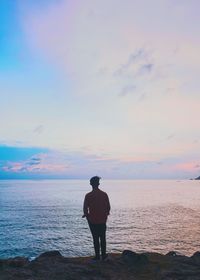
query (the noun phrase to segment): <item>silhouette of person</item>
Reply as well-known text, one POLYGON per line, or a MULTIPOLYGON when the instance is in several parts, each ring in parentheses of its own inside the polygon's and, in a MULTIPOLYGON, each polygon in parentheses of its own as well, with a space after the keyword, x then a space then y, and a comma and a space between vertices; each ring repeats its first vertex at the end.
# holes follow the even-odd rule
POLYGON ((91 233, 92 234, 95 253, 95 257, 92 259, 96 261, 100 259, 100 247, 101 249, 101 256, 102 260, 107 260, 105 259, 109 256, 106 254, 106 226, 107 216, 109 215, 110 209, 110 204, 109 199, 107 193, 106 193, 99 189, 99 182, 101 178, 97 176, 95 176, 90 179, 90 186, 91 184, 93 190, 90 192, 86 194, 84 201, 83 210, 84 214, 82 217, 86 217, 88 222, 91 233))

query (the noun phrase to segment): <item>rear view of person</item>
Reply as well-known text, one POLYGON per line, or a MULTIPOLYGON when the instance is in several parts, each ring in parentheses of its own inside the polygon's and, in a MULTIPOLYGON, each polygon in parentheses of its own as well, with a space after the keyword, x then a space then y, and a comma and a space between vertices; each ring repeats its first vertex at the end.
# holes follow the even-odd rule
POLYGON ((92 186, 93 190, 90 192, 86 194, 84 202, 83 209, 84 214, 83 217, 86 217, 92 234, 94 246, 95 254, 95 258, 92 260, 100 260, 100 247, 101 249, 101 254, 102 260, 106 259, 108 255, 106 253, 106 226, 107 216, 109 215, 110 209, 110 205, 108 195, 104 192, 98 188, 99 184, 100 177, 96 176, 95 176, 90 179, 90 185, 92 186))

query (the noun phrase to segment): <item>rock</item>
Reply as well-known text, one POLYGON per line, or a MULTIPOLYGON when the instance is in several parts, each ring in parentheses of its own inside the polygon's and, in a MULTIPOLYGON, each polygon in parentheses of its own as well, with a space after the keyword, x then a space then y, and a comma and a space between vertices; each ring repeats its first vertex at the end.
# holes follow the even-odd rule
POLYGON ((16 258, 11 258, 4 260, 0 260, 0 264, 1 268, 3 266, 18 267, 23 267, 29 264, 29 262, 28 258, 22 257, 14 257, 16 258))
POLYGON ((194 253, 191 257, 191 258, 196 264, 200 264, 200 252, 198 251, 194 253))
POLYGON ((14 258, 9 261, 9 265, 15 267, 23 267, 28 264, 29 264, 29 262, 28 258, 22 257, 16 257, 14 258))
POLYGON ((178 255, 177 252, 173 251, 171 251, 167 253, 166 256, 173 256, 173 257, 178 255))
POLYGON ((138 254, 132 251, 128 250, 124 250, 122 253, 122 258, 126 263, 134 265, 146 265, 148 262, 148 257, 143 254, 138 254))
POLYGON ((58 267, 59 263, 67 260, 67 258, 64 258, 59 251, 55 250, 56 251, 48 251, 44 253, 43 253, 36 258, 30 262, 29 267, 31 269, 35 271, 42 270, 42 269, 47 270, 49 267, 49 271, 52 270, 53 267, 58 267))
POLYGON ((55 258, 56 257, 60 257, 58 258, 63 257, 59 251, 57 250, 53 250, 55 251, 49 251, 45 252, 40 255, 39 254, 39 258, 38 256, 37 259, 42 258, 48 258, 51 257, 49 258, 53 257, 55 258))
POLYGON ((59 251, 54 251, 43 253, 33 261, 29 261, 25 258, 16 257, 16 258, 4 260, 0 260, 0 280, 80 280, 106 280, 110 279, 115 280, 164 280, 200 280, 200 252, 196 252, 192 257, 180 256, 174 256, 174 251, 167 253, 170 255, 168 256, 156 253, 151 253, 139 254, 129 250, 125 250, 122 254, 110 254, 112 261, 107 262, 99 261, 101 262, 90 264, 91 257, 66 258, 61 255, 59 251))
POLYGON ((5 262, 5 260, 4 259, 0 259, 0 268, 2 268, 4 266, 5 262))
POLYGON ((194 179, 196 180, 200 180, 200 176, 199 176, 194 179))

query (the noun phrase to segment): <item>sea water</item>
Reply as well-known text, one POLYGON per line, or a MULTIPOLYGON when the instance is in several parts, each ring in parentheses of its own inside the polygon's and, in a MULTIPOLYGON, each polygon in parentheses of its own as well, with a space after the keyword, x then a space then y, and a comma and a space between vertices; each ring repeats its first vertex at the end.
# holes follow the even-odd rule
MULTIPOLYGON (((108 193, 111 205, 111 210, 107 225, 107 246, 108 252, 119 252, 128 249, 138 252, 151 251, 161 253, 167 253, 170 249, 189 256, 200 249, 200 181, 187 180, 183 181, 167 180, 101 180, 100 188, 108 193)), ((0 258, 19 256, 34 257, 45 251, 58 250, 65 256, 85 256, 94 254, 91 235, 89 231, 86 219, 82 219, 82 207, 85 194, 91 190, 88 180, 0 180, 0 258)))

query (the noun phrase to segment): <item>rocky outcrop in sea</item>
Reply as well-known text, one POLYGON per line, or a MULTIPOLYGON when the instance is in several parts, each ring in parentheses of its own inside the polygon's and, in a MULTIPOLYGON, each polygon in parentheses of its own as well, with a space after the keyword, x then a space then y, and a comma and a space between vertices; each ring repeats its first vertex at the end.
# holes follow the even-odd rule
POLYGON ((139 254, 125 249, 122 254, 110 254, 108 259, 104 261, 93 262, 91 257, 86 257, 68 258, 61 255, 59 251, 52 251, 43 253, 34 260, 30 261, 29 259, 22 257, 18 257, 0 260, 0 279, 3 280, 80 280, 161 280, 200 280, 200 252, 196 252, 193 256, 189 257, 176 254, 178 253, 172 251, 165 255, 154 253, 145 253, 139 254))

